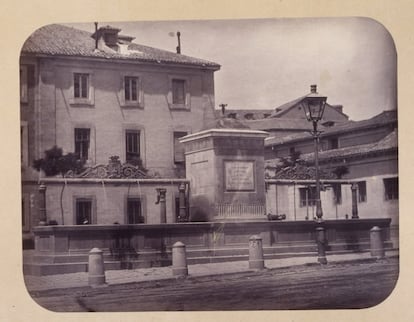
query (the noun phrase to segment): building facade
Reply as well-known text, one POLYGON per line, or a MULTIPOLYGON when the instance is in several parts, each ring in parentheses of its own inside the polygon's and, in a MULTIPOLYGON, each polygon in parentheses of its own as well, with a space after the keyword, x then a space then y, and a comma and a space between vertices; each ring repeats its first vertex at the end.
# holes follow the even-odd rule
POLYGON ((150 178, 178 178, 184 175, 184 153, 178 141, 179 137, 201 130, 209 120, 214 119, 214 72, 221 68, 218 64, 204 60, 141 45, 132 42, 133 38, 120 34, 120 29, 108 26, 98 28, 92 33, 60 25, 50 25, 39 29, 31 35, 22 48, 20 61, 21 85, 21 126, 23 230, 28 232, 39 220, 37 213, 38 203, 38 185, 43 175, 32 168, 33 161, 44 156, 44 151, 56 146, 62 148, 64 153, 73 153, 89 167, 101 164, 107 164, 110 157, 117 156, 122 163, 139 164, 148 170, 150 178))
MULTIPOLYGON (((214 73, 220 69, 219 64, 133 43, 133 37, 122 35, 120 29, 108 26, 98 28, 92 33, 60 25, 50 25, 37 30, 23 45, 20 61, 21 99, 22 223, 24 234, 30 237, 30 230, 45 216, 47 223, 70 225, 93 224, 111 224, 160 223, 159 198, 163 199, 167 223, 177 222, 177 213, 189 202, 189 183, 185 176, 184 150, 178 139, 212 127, 227 127, 231 124, 268 132, 270 136, 264 142, 264 158, 267 165, 265 191, 266 214, 286 214, 286 220, 299 220, 312 219, 314 210, 314 179, 280 178, 269 169, 281 159, 297 154, 311 167, 314 159, 314 143, 309 131, 312 125, 307 122, 299 98, 273 110, 256 112, 248 111, 214 110, 214 73), (89 172, 78 178, 45 178, 44 173, 36 171, 32 165, 54 146, 61 147, 64 153, 74 153, 78 159, 84 162, 89 172), (145 168, 145 175, 123 180, 120 170, 135 171, 129 165, 145 168), (161 197, 160 188, 167 190, 161 197)), ((371 119, 357 122, 349 121, 341 106, 328 104, 321 124, 320 149, 320 167, 327 172, 336 173, 337 177, 325 183, 321 198, 325 219, 352 218, 352 200, 357 189, 358 216, 362 218, 391 218, 393 226, 398 226, 398 162, 397 115, 395 111, 384 112, 371 119)), ((234 145, 221 149, 224 156, 234 145)), ((234 166, 246 165, 238 162, 234 166)))
MULTIPOLYGON (((329 127, 321 127, 322 132, 319 138, 319 165, 322 172, 331 174, 330 178, 322 178, 322 185, 321 200, 325 219, 339 219, 352 218, 352 189, 355 193, 358 218, 391 218, 394 237, 398 235, 399 216, 398 209, 398 151, 397 118, 396 110, 382 112, 370 119, 356 122, 352 121, 329 127)), ((270 212, 287 214, 289 220, 313 219, 315 210, 315 193, 314 176, 305 179, 294 176, 282 176, 283 171, 276 173, 274 169, 281 159, 285 159, 292 155, 298 156, 301 161, 309 167, 314 167, 314 140, 310 133, 303 132, 279 137, 271 137, 265 140, 265 157, 267 161, 268 194, 267 201, 270 212)))

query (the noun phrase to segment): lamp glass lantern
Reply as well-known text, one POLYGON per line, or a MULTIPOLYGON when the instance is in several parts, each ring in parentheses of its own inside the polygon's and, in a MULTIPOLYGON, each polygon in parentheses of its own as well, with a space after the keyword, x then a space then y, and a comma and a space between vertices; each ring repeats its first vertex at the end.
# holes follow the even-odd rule
POLYGON ((302 105, 304 109, 305 114, 308 121, 317 122, 321 120, 323 116, 326 104, 327 97, 319 94, 317 91, 317 85, 311 85, 311 93, 304 97, 302 101, 302 105))

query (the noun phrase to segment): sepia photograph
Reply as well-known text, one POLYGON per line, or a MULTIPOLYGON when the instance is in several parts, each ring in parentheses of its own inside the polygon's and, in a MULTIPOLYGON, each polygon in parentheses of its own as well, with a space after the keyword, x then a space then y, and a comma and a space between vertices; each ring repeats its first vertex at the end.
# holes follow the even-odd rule
POLYGON ((397 65, 397 52, 393 37, 384 25, 374 19, 361 17, 246 19, 63 22, 44 25, 33 31, 21 48, 19 62, 22 274, 28 294, 40 306, 53 312, 235 311, 359 309, 372 308, 387 299, 395 288, 400 273, 397 65))

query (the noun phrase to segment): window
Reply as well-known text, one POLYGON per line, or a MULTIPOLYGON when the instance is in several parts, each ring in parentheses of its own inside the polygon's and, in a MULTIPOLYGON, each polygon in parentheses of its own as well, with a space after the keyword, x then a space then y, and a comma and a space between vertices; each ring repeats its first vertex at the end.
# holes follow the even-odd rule
POLYGON ((69 73, 69 75, 72 75, 72 82, 68 101, 71 107, 84 107, 93 108, 95 99, 93 81, 93 70, 89 69, 87 70, 83 69, 79 69, 73 70, 68 72, 65 68, 60 71, 63 73, 69 73))
POLYGON ((74 73, 74 98, 80 98, 85 99, 89 98, 89 74, 83 73, 74 73))
POLYGON ((358 202, 362 203, 367 201, 367 197, 366 182, 364 181, 357 183, 358 189, 358 202))
POLYGON ((332 189, 333 187, 334 203, 335 204, 337 205, 342 203, 342 188, 341 184, 333 184, 332 189))
POLYGON ((385 200, 395 200, 399 198, 398 178, 386 178, 388 179, 383 179, 385 192, 385 200))
POLYGON ((141 77, 135 73, 131 74, 129 73, 126 75, 122 75, 120 79, 121 83, 118 93, 120 106, 127 108, 144 108, 143 99, 143 92, 141 86, 141 77))
POLYGON ((124 92, 125 102, 138 102, 138 95, 139 97, 138 88, 138 77, 134 77, 126 76, 124 79, 124 92))
POLYGON ((331 138, 330 140, 329 138, 328 145, 328 149, 338 149, 339 147, 339 142, 338 138, 331 138))
POLYGON ((128 198, 127 201, 127 223, 130 224, 135 224, 144 223, 144 218, 142 215, 142 208, 141 199, 139 198, 128 198))
POLYGON ((27 103, 28 101, 28 70, 27 66, 23 65, 20 68, 20 101, 23 103, 27 103))
POLYGON ((88 160, 89 153, 90 139, 90 129, 88 128, 75 128, 74 137, 75 135, 75 153, 81 161, 82 160, 88 160))
POLYGON ((80 198, 76 199, 76 225, 80 225, 91 224, 92 222, 92 200, 88 198, 80 198))
POLYGON ((185 105, 186 103, 186 81, 181 79, 173 79, 172 82, 172 103, 175 104, 185 105))
POLYGON ((300 207, 311 206, 315 206, 316 202, 315 200, 316 198, 316 187, 308 187, 304 188, 299 188, 300 200, 300 207))
POLYGON ((187 132, 174 132, 174 162, 177 163, 181 163, 185 162, 184 146, 183 144, 179 142, 179 138, 183 137, 187 135, 187 132))
POLYGON ((133 163, 139 160, 140 158, 140 131, 136 130, 126 130, 125 134, 126 150, 126 162, 129 162, 133 163))

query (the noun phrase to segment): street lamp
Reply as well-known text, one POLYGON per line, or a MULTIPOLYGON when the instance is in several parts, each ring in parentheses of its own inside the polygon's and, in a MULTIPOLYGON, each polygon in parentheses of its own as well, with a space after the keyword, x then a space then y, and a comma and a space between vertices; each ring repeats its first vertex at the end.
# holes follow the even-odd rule
POLYGON ((318 152, 319 142, 319 137, 321 132, 317 130, 317 126, 318 122, 322 119, 325 108, 327 97, 320 95, 317 91, 317 85, 311 85, 311 93, 305 96, 301 102, 303 108, 306 116, 307 120, 313 124, 313 129, 311 133, 314 139, 315 154, 316 184, 316 212, 317 220, 321 223, 323 214, 322 209, 320 197, 320 189, 319 166, 318 152))

